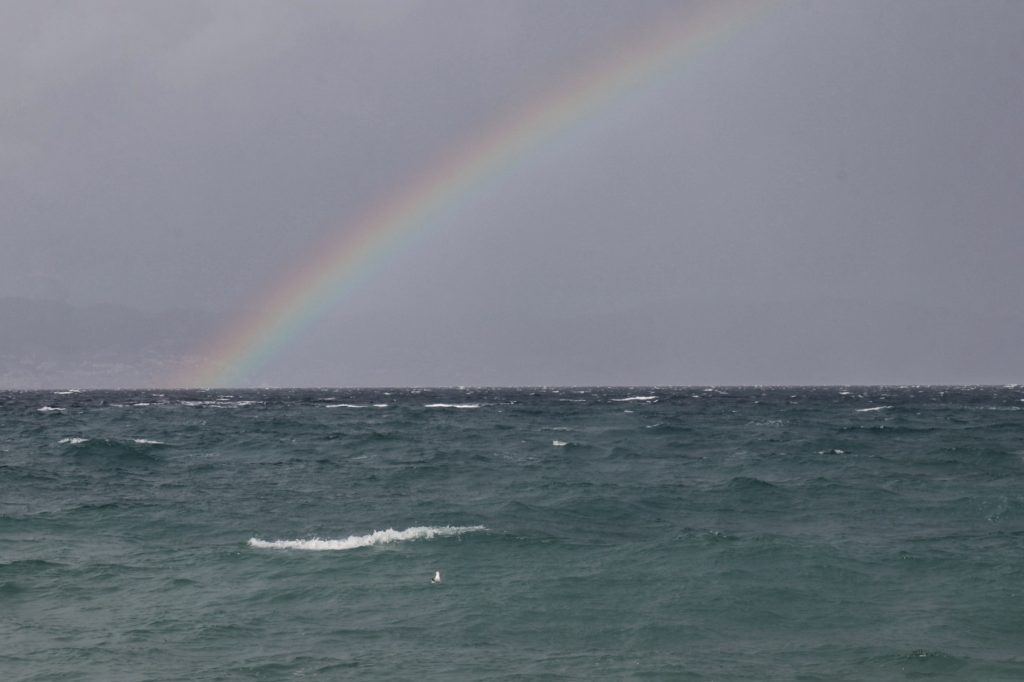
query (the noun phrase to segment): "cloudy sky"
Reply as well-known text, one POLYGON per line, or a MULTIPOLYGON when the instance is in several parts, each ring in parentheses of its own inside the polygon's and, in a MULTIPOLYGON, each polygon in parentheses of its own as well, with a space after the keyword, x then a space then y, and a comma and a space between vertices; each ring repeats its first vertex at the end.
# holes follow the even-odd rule
MULTIPOLYGON (((654 384, 1003 383, 1024 381, 1024 8, 1018 0, 784 0, 767 4, 755 18, 592 111, 457 203, 440 223, 379 261, 371 273, 236 383, 263 386, 654 384)), ((223 332, 366 213, 400 195, 414 179, 547 93, 556 92, 702 3, 624 0, 106 1, 9 0, 0 4, 0 387, 178 386, 223 332)))

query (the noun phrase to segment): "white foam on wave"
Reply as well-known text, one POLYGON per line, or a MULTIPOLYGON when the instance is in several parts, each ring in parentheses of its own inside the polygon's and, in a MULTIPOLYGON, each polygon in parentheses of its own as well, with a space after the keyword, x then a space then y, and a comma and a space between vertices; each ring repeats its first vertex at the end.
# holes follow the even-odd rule
POLYGON ((137 444, 152 445, 165 445, 166 443, 161 441, 141 438, 133 438, 133 442, 137 444))
POLYGON ((78 389, 69 389, 67 390, 54 391, 54 395, 69 395, 76 394, 82 392, 78 389))
POLYGON ((620 402, 643 401, 647 401, 656 400, 658 396, 632 396, 624 398, 610 399, 611 402, 620 402))
POLYGON ((879 406, 877 407, 862 408, 854 410, 857 412, 868 412, 879 411, 887 409, 891 409, 892 406, 879 406))
POLYGON ((551 444, 555 447, 564 447, 568 445, 568 442, 559 440, 553 440, 551 444))
POLYGON ((463 403, 457 404, 437 403, 423 405, 424 407, 431 408, 444 408, 467 409, 475 409, 481 407, 480 403, 463 403))
POLYGON ((61 444, 70 444, 75 445, 84 443, 89 441, 90 439, 82 437, 67 437, 59 440, 58 443, 61 444))
POLYGON ((42 413, 59 412, 64 412, 65 408, 49 406, 42 406, 37 409, 37 411, 42 413))
POLYGON ((266 401, 254 400, 232 400, 228 397, 221 396, 215 400, 180 400, 179 404, 186 407, 195 407, 225 409, 232 409, 257 405, 263 405, 266 401))
POLYGON ((383 408, 388 407, 388 403, 364 404, 333 403, 324 405, 327 408, 371 408, 369 407, 378 408, 383 408))
POLYGON ((344 539, 336 540, 315 538, 302 540, 281 540, 267 541, 254 537, 249 539, 247 543, 250 547, 264 549, 293 549, 311 551, 334 551, 347 550, 389 543, 460 535, 466 533, 485 530, 485 526, 442 526, 438 527, 412 527, 398 532, 391 528, 360 536, 350 536, 344 539))

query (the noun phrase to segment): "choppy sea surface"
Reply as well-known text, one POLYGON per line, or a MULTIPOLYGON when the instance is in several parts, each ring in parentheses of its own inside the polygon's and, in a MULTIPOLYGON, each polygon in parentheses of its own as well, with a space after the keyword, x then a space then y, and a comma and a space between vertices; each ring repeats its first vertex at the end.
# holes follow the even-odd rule
POLYGON ((302 680, 1024 680, 1024 388, 1006 387, 637 388, 0 392, 0 680, 13 681, 302 680))

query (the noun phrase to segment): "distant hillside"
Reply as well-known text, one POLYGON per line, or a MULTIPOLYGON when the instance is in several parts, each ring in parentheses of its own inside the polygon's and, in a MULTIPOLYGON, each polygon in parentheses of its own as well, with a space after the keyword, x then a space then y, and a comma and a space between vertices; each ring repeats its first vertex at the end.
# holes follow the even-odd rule
POLYGON ((193 311, 145 312, 125 307, 111 305, 78 307, 63 302, 6 297, 0 297, 0 388, 42 388, 75 386, 127 387, 156 385, 186 355, 192 351, 198 340, 208 337, 215 326, 215 316, 193 311))

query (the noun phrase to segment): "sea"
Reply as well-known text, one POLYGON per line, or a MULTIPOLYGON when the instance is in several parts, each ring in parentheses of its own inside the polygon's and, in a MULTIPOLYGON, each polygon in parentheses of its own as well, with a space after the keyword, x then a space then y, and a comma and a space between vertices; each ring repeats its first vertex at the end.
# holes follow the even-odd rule
POLYGON ((0 392, 0 681, 328 680, 644 680, 745 681, 1024 680, 1024 387, 642 387, 0 392))

